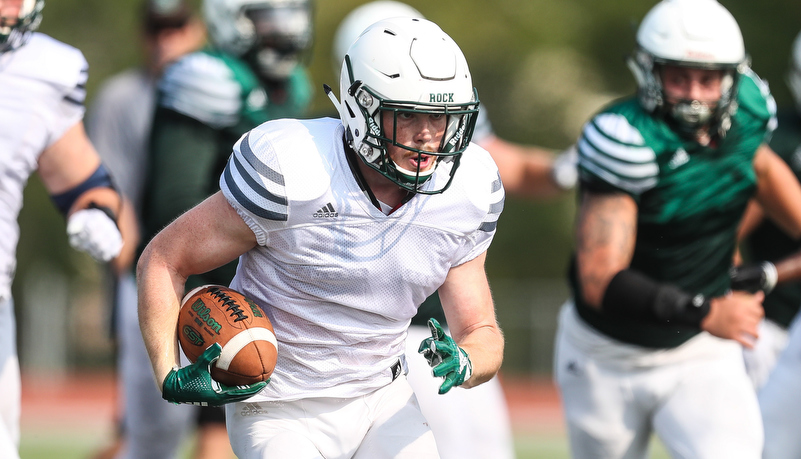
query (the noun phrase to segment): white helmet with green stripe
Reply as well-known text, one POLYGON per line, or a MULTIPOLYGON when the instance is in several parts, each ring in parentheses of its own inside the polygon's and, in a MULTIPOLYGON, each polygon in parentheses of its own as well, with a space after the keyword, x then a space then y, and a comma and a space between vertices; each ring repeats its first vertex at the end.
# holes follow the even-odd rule
POLYGON ((406 190, 426 194, 442 193, 449 186, 462 154, 469 144, 475 124, 479 102, 464 55, 456 43, 434 23, 424 19, 397 17, 380 21, 369 27, 350 47, 345 56, 340 77, 340 104, 338 108, 346 133, 346 141, 366 164, 406 190), (444 114, 448 122, 438 152, 424 152, 397 142, 393 125, 397 122, 397 117, 405 113, 444 114), (402 169, 392 161, 385 147, 390 144, 421 154, 436 156, 436 169, 444 162, 452 162, 449 179, 436 189, 422 189, 435 169, 422 172, 402 169), (389 126, 383 126, 382 115, 385 111, 391 113, 395 122, 389 126))
POLYGON ((11 50, 23 45, 33 31, 37 29, 41 21, 44 4, 44 0, 23 0, 17 17, 0 17, 0 52, 11 50))
POLYGON ((647 13, 637 32, 637 48, 628 63, 639 85, 639 98, 643 107, 650 112, 661 112, 667 114, 683 128, 693 131, 706 124, 723 136, 730 126, 730 118, 737 108, 735 101, 738 76, 748 65, 741 31, 736 21, 729 11, 715 0, 662 0, 647 13), (664 65, 669 65, 708 69, 718 69, 724 72, 720 99, 714 106, 698 101, 689 100, 666 106, 659 69, 664 65))

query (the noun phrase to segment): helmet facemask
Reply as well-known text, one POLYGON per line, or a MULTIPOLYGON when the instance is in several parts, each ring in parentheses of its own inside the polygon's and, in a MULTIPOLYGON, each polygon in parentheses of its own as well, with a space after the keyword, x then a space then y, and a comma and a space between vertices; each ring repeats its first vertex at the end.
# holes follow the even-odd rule
POLYGON ((731 126, 731 118, 737 111, 737 91, 740 75, 748 69, 748 62, 740 29, 732 14, 715 0, 662 0, 647 13, 637 31, 637 46, 628 63, 638 83, 638 94, 641 105, 648 112, 661 115, 681 134, 700 140, 710 141, 713 136, 724 137, 731 126), (689 100, 667 101, 661 74, 666 66, 722 71, 720 98, 714 101, 689 100))
POLYGON ((298 66, 305 58, 312 42, 312 16, 310 4, 305 2, 274 6, 262 6, 246 9, 244 15, 252 24, 254 32, 254 44, 244 56, 262 78, 268 81, 279 82, 287 80, 298 66))
POLYGON ((660 114, 684 135, 694 136, 700 128, 708 128, 710 133, 723 137, 731 126, 731 118, 737 110, 737 84, 741 73, 748 64, 744 62, 737 65, 705 65, 657 58, 642 48, 638 48, 627 62, 638 83, 638 97, 642 107, 652 113, 660 114), (669 101, 662 82, 661 71, 667 65, 682 67, 721 71, 721 95, 717 101, 685 99, 669 101))
POLYGON ((357 152, 366 164, 408 191, 430 194, 442 193, 449 186, 462 154, 468 145, 473 132, 478 111, 478 99, 476 94, 474 103, 462 105, 448 105, 383 99, 369 88, 358 81, 349 89, 366 124, 366 131, 357 152), (425 151, 399 142, 396 137, 398 121, 398 116, 403 114, 437 114, 445 117, 445 128, 437 152, 425 151), (393 161, 387 149, 388 144, 417 154, 420 160, 423 156, 434 157, 435 165, 424 171, 403 169, 393 161), (442 188, 435 190, 426 190, 420 189, 431 177, 442 161, 451 164, 451 173, 448 181, 442 188), (391 114, 389 125, 385 125, 383 115, 386 111, 391 114))
POLYGON ((17 18, 10 18, 0 17, 0 53, 15 49, 24 44, 27 40, 32 32, 37 29, 41 21, 42 17, 41 13, 44 6, 44 0, 23 0, 21 8, 17 18))
POLYGON ((269 83, 285 81, 305 59, 312 44, 312 35, 313 11, 311 0, 204 0, 204 17, 211 41, 221 50, 246 60, 260 78, 269 83))

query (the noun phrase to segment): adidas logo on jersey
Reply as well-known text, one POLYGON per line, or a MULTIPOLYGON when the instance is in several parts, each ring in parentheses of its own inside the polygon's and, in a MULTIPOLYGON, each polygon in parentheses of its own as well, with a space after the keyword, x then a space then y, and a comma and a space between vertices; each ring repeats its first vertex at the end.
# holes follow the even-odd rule
POLYGON ((675 169, 684 164, 688 162, 690 158, 687 152, 683 148, 679 148, 675 153, 668 164, 671 169, 675 169))
POLYGON ((240 414, 244 417, 251 416, 266 414, 267 410, 257 403, 247 403, 242 409, 240 414))
POLYGON ((338 217, 338 212, 336 212, 331 203, 327 204, 313 214, 313 218, 329 218, 338 217))

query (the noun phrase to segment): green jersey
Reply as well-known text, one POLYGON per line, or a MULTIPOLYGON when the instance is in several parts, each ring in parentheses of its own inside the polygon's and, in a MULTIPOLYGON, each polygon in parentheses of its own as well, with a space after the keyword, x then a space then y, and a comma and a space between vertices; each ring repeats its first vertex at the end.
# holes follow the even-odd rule
MULTIPOLYGON (((752 163, 755 153, 775 125, 775 105, 767 87, 753 72, 747 71, 739 80, 737 100, 738 108, 726 136, 706 147, 678 135, 662 117, 655 116, 642 109, 636 98, 623 100, 606 108, 585 125, 579 143, 579 168, 582 189, 598 192, 621 192, 630 195, 638 205, 636 244, 630 267, 659 282, 673 284, 692 294, 701 293, 709 297, 720 296, 729 289, 729 276, 738 226, 747 203, 756 190, 756 178, 752 163)), ((605 314, 584 304, 574 268, 570 270, 571 283, 578 313, 589 324, 609 336, 623 342, 654 348, 666 348, 678 346, 699 332, 697 328, 675 324, 663 325, 605 314)))
MULTIPOLYGON (((754 231, 749 237, 746 242, 750 259, 757 261, 764 260, 775 261, 801 249, 801 244, 788 236, 772 222, 766 219, 754 231)), ((789 166, 799 180, 801 180, 801 119, 795 110, 791 113, 780 115, 777 129, 770 142, 771 147, 789 166)), ((801 283, 793 282, 777 286, 765 299, 763 303, 765 311, 765 317, 787 328, 801 306, 801 283)))
MULTIPOLYGON (((304 116, 312 98, 311 86, 304 68, 298 67, 286 83, 278 87, 268 86, 258 78, 245 61, 211 48, 186 55, 167 68, 158 85, 158 99, 150 139, 148 175, 142 213, 145 244, 160 230, 178 216, 219 190, 219 179, 231 154, 234 143, 246 132, 271 119, 304 116)), ((187 289, 210 283, 228 285, 235 272, 236 262, 201 276, 194 276, 187 281, 187 289)))

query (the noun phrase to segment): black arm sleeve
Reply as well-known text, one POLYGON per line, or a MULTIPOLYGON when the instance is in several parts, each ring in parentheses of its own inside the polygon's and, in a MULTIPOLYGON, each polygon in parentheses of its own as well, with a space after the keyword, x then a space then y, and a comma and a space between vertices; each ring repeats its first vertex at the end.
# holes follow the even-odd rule
POLYGON ((673 285, 656 282, 643 274, 634 270, 626 269, 616 274, 610 282, 607 288, 602 301, 602 310, 611 314, 617 314, 639 319, 664 323, 677 322, 698 327, 703 319, 708 314, 710 307, 708 300, 701 294, 692 295, 673 285))

